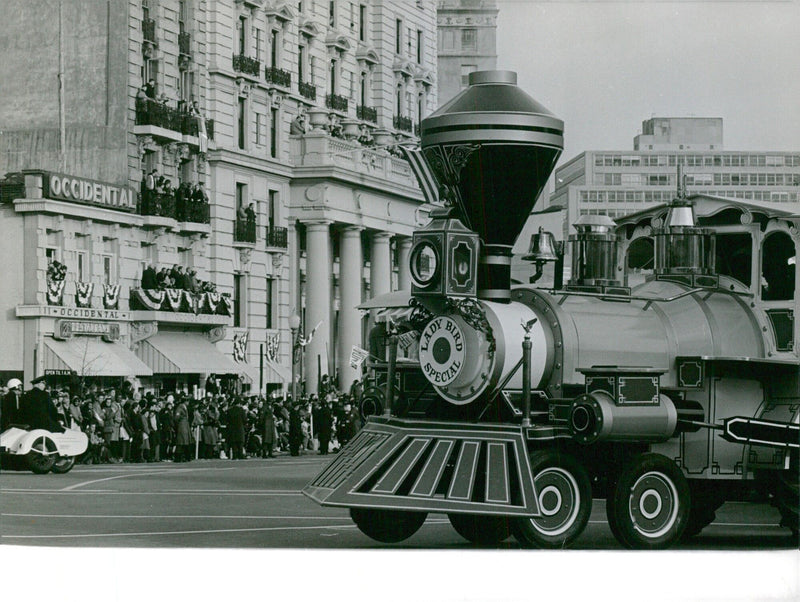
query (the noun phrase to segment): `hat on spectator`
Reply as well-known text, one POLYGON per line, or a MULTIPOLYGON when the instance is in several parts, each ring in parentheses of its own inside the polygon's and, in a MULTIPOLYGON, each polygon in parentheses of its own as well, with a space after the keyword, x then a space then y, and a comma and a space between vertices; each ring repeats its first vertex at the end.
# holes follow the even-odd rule
POLYGON ((8 381, 7 386, 10 389, 22 386, 22 382, 19 379, 13 378, 8 381))
POLYGON ((41 376, 36 377, 29 382, 32 384, 37 384, 41 382, 45 382, 46 379, 44 375, 39 375, 41 376))

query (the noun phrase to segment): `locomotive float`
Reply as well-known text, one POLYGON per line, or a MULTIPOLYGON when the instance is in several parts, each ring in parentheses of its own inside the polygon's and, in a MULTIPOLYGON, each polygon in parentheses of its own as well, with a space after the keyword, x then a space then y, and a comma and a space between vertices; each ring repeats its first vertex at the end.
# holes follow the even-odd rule
MULTIPOLYGON (((613 221, 605 216, 581 216, 570 238, 571 278, 547 288, 510 284, 511 249, 563 148, 563 123, 518 87, 513 71, 471 73, 469 87, 421 123, 421 155, 437 182, 442 206, 432 211, 430 224, 415 232, 409 260, 412 280, 410 296, 397 292, 364 305, 383 318, 387 360, 374 366, 385 387, 370 397, 366 426, 303 491, 321 505, 347 507, 359 530, 381 542, 399 542, 415 533, 429 513, 446 513, 457 532, 474 543, 496 543, 512 535, 525 547, 566 547, 577 539, 588 522, 593 498, 605 498, 609 527, 623 547, 645 549, 665 548, 704 529, 724 501, 748 498, 758 489, 779 508, 783 523, 797 537, 800 380, 795 314, 800 308, 796 260, 799 215, 727 199, 678 193, 674 201, 613 221), (636 284, 636 268, 650 260, 652 269, 636 284), (398 340, 414 360, 397 361, 398 340)), ((533 236, 529 258, 538 265, 558 257, 546 232, 533 236)))

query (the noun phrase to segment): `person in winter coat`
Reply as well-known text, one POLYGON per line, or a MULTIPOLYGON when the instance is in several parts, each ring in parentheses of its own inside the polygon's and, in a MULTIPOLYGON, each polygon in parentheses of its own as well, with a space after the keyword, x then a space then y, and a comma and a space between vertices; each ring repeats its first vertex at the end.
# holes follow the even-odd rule
POLYGON ((262 457, 274 458, 273 449, 277 439, 277 432, 275 416, 271 402, 267 402, 264 406, 259 420, 262 439, 262 457))
POLYGON ((174 420, 176 436, 175 441, 176 449, 174 458, 176 462, 187 461, 191 460, 191 447, 193 443, 190 426, 188 406, 185 399, 180 398, 174 412, 174 420))
POLYGON ((298 457, 303 440, 302 427, 302 419, 299 407, 297 406, 293 406, 289 414, 289 443, 290 455, 298 457))
POLYGON ((227 420, 227 426, 226 441, 228 446, 231 450, 231 459, 244 459, 244 446, 246 427, 246 412, 242 405, 242 399, 237 399, 229 410, 227 420))
POLYGON ((318 414, 319 420, 318 424, 315 424, 319 440, 319 454, 326 455, 328 452, 330 440, 331 441, 333 420, 330 403, 325 400, 323 400, 318 414))
POLYGON ((203 407, 202 445, 203 447, 202 457, 207 458, 219 457, 215 452, 219 444, 219 438, 217 429, 219 422, 219 412, 213 404, 207 403, 203 407))

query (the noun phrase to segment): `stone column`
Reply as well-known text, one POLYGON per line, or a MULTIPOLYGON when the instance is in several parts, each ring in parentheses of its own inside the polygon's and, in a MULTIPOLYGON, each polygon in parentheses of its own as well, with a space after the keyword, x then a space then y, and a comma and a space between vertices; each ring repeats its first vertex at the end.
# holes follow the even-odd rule
POLYGON ((409 237, 396 237, 398 248, 398 289, 410 291, 411 287, 411 283, 409 261, 409 257, 413 239, 409 237))
POLYGON ((353 380, 360 377, 360 373, 350 367, 349 360, 352 346, 361 346, 362 342, 361 323, 361 315, 357 307, 361 302, 361 280, 363 268, 363 257, 361 241, 361 234, 362 228, 357 226, 348 226, 342 230, 340 237, 340 273, 339 286, 341 302, 340 306, 337 342, 337 364, 339 371, 339 386, 342 391, 347 392, 353 380))
POLYGON ((386 232, 377 232, 372 235, 371 246, 371 261, 370 276, 371 296, 374 297, 391 291, 391 276, 392 270, 390 246, 391 234, 386 232))
POLYGON ((305 222, 306 230, 306 315, 303 334, 307 338, 312 329, 319 324, 310 343, 304 347, 304 371, 307 394, 317 393, 320 375, 318 371, 318 360, 323 374, 327 373, 327 355, 330 351, 331 307, 331 294, 330 247, 329 240, 330 222, 326 220, 319 221, 305 222))

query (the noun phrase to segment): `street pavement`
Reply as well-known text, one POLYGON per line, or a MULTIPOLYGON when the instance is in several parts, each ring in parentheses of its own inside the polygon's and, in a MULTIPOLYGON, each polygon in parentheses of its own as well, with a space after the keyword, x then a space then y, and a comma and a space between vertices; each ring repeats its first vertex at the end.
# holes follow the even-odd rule
MULTIPOLYGON (((346 509, 321 507, 301 494, 301 490, 332 458, 305 454, 299 457, 281 456, 274 459, 219 460, 199 460, 187 463, 165 463, 77 466, 65 475, 4 471, 0 476, 0 540, 4 545, 37 546, 156 548, 253 548, 352 549, 375 548, 414 549, 474 549, 452 529, 445 515, 431 514, 421 529, 408 540, 392 546, 375 542, 359 532, 350 519, 346 509)), ((779 514, 767 504, 727 503, 717 513, 717 520, 698 536, 676 547, 682 550, 781 550, 794 549, 789 530, 778 526, 779 514)), ((621 550, 606 524, 604 500, 594 500, 589 526, 573 547, 580 550, 621 550)), ((513 538, 494 548, 518 549, 513 538)))

